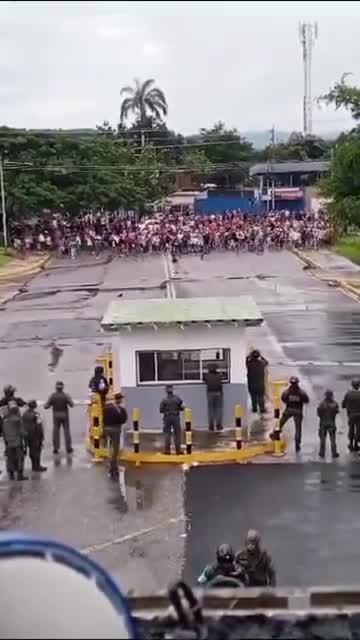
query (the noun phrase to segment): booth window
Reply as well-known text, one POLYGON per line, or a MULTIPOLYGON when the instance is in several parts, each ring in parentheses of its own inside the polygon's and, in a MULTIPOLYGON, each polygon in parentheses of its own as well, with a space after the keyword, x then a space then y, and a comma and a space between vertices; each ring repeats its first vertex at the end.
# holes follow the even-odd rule
POLYGON ((214 349, 180 351, 147 351, 137 352, 137 360, 138 384, 158 383, 161 384, 172 382, 201 382, 210 364, 216 364, 218 370, 221 374, 224 382, 229 382, 230 376, 230 349, 214 349))

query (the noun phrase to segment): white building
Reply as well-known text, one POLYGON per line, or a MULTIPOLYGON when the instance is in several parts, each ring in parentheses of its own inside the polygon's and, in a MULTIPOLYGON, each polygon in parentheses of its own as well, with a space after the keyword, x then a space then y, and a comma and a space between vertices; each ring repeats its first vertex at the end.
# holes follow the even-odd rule
POLYGON ((223 377, 224 411, 224 426, 234 425, 234 405, 240 403, 246 411, 247 398, 246 368, 245 363, 247 347, 246 336, 246 326, 259 326, 264 320, 252 297, 132 300, 116 300, 110 304, 101 323, 103 330, 113 335, 113 360, 115 384, 125 395, 127 408, 139 407, 141 414, 141 429, 161 429, 161 418, 158 405, 165 394, 165 384, 174 384, 175 392, 183 399, 184 405, 193 410, 193 427, 207 427, 207 411, 206 388, 202 380, 208 365, 215 362, 223 377))

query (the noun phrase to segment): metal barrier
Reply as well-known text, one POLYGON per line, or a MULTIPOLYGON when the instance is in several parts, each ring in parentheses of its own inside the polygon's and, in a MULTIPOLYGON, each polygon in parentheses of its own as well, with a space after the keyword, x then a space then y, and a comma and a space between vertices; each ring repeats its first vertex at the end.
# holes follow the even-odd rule
POLYGON ((280 426, 280 417, 281 395, 281 389, 288 384, 287 382, 282 380, 272 381, 272 399, 274 415, 274 429, 273 433, 274 451, 274 455, 278 456, 283 455, 284 451, 283 452, 282 440, 283 442, 280 426))

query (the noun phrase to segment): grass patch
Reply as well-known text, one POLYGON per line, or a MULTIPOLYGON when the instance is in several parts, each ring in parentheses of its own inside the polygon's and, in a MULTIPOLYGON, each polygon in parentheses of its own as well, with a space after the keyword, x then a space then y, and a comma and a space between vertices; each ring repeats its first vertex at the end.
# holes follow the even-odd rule
POLYGON ((335 245, 335 252, 351 260, 356 264, 360 264, 360 236, 344 236, 337 241, 335 245))
POLYGON ((13 258, 14 257, 11 250, 7 250, 0 248, 0 267, 3 267, 7 265, 13 258))

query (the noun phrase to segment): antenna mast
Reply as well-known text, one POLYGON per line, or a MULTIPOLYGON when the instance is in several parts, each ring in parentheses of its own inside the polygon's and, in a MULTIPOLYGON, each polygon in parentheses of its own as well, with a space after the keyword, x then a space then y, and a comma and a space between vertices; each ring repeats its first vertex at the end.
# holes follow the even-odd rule
POLYGON ((312 60, 312 51, 318 36, 318 26, 317 22, 312 23, 308 22, 299 23, 299 35, 303 53, 304 81, 303 115, 303 130, 304 136, 311 135, 312 133, 312 89, 311 82, 312 60))

